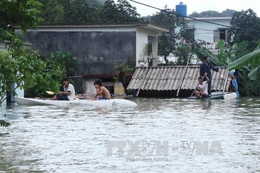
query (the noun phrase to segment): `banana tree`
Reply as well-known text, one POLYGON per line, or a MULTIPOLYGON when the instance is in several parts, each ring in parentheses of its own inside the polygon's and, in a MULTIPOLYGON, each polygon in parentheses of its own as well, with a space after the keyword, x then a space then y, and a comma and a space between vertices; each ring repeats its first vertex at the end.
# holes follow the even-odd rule
POLYGON ((219 66, 227 65, 228 64, 227 61, 228 53, 225 49, 225 42, 222 40, 221 40, 217 43, 218 53, 216 54, 212 53, 211 51, 204 47, 199 46, 195 47, 194 52, 202 62, 204 60, 204 56, 208 56, 209 57, 211 62, 216 65, 219 66))
POLYGON ((230 63, 227 67, 229 70, 236 69, 246 66, 250 66, 252 69, 252 70, 248 75, 248 77, 252 80, 256 80, 260 79, 260 49, 258 49, 250 53, 245 55, 238 59, 230 63))
POLYGON ((253 94, 254 95, 259 95, 259 93, 260 83, 258 79, 260 79, 260 49, 259 47, 254 51, 250 53, 245 48, 247 44, 246 43, 242 43, 233 45, 231 49, 227 52, 224 47, 224 42, 220 41, 217 45, 218 49, 218 53, 214 54, 205 48, 201 47, 196 47, 194 52, 202 61, 202 59, 205 55, 209 57, 212 63, 213 63, 218 66, 227 66, 227 69, 230 70, 234 69, 238 69, 239 73, 239 82, 240 88, 239 90, 243 93, 247 95, 253 94), (240 58, 237 57, 242 57, 240 58))

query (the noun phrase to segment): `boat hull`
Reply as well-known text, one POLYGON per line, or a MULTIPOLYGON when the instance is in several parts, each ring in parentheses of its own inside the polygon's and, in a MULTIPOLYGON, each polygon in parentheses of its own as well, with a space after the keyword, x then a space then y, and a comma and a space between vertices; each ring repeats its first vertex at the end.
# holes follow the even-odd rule
POLYGON ((62 107, 86 106, 97 107, 109 107, 113 106, 128 107, 132 107, 136 106, 136 103, 129 100, 123 99, 119 99, 101 100, 96 101, 94 100, 90 100, 82 99, 70 101, 58 100, 47 100, 31 98, 25 98, 15 97, 15 102, 19 104, 20 105, 26 105, 30 106, 39 105, 52 105, 62 107))
POLYGON ((189 99, 235 99, 236 97, 236 93, 231 92, 231 93, 216 92, 213 92, 211 97, 200 98, 196 96, 189 97, 189 99))

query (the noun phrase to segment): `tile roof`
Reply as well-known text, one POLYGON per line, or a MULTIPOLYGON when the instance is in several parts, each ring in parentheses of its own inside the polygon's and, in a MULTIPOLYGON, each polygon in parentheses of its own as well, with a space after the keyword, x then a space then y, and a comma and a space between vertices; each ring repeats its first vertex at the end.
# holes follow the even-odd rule
MULTIPOLYGON (((137 67, 127 88, 127 89, 150 90, 162 91, 183 90, 193 90, 197 86, 198 82, 197 78, 199 77, 199 65, 189 65, 187 66, 169 66, 147 67, 137 67)), ((230 84, 230 80, 228 76, 228 70, 224 68, 220 68, 220 72, 212 71, 212 90, 217 91, 227 91, 230 84)))

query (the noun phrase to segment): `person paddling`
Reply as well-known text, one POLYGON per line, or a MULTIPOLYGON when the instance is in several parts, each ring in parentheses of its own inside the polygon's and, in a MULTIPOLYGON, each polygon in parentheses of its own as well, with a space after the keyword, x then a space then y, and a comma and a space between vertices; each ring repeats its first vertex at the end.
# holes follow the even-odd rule
POLYGON ((204 73, 206 74, 202 77, 201 75, 198 79, 198 83, 199 82, 198 86, 196 88, 195 93, 197 97, 202 98, 208 97, 208 88, 209 78, 207 77, 207 73, 204 73), (203 81, 204 78, 206 78, 206 81, 203 81))
POLYGON ((55 95, 52 99, 53 100, 74 100, 75 96, 75 90, 73 85, 69 83, 69 79, 67 78, 63 78, 62 83, 63 81, 64 86, 63 87, 64 91, 62 91, 55 95))

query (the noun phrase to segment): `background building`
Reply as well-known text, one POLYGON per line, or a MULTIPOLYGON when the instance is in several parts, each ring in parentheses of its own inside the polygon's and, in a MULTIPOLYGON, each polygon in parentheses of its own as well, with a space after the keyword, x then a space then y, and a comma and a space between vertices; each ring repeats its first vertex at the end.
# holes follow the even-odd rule
POLYGON ((188 24, 189 33, 193 36, 191 40, 186 40, 189 41, 197 40, 205 41, 206 45, 206 48, 211 49, 214 53, 214 49, 216 49, 216 46, 219 40, 223 40, 227 45, 228 31, 227 33, 229 25, 230 27, 230 22, 232 18, 233 17, 205 17, 201 18, 187 18, 188 24))
MULTIPOLYGON (((78 60, 77 72, 78 76, 84 77, 86 83, 90 83, 87 92, 93 90, 93 80, 100 79, 109 87, 113 87, 113 78, 116 74, 115 63, 122 62, 133 68, 140 65, 148 65, 148 40, 152 40, 152 57, 157 61, 158 45, 158 36, 163 32, 168 32, 168 30, 151 24, 144 23, 142 24, 128 24, 106 25, 45 25, 39 26, 34 30, 29 30, 24 37, 24 39, 32 44, 32 48, 38 49, 41 56, 45 57, 54 52, 69 52, 78 60)), ((75 87, 77 93, 82 87, 82 79, 75 87)))

